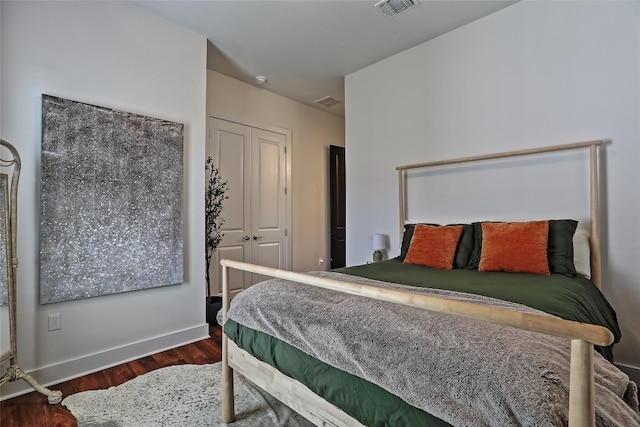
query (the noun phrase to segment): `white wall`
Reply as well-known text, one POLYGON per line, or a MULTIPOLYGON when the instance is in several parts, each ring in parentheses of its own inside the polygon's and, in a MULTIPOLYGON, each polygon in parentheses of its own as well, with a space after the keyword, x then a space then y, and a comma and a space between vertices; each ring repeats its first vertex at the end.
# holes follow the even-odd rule
MULTIPOLYGON (((167 22, 126 2, 47 2, 2 2, 1 137, 16 146, 22 158, 22 171, 19 190, 18 253, 20 264, 18 271, 18 334, 19 360, 22 367, 44 383, 50 383, 208 336, 204 310, 203 208, 206 99, 206 39, 167 22), (184 199, 183 203, 185 263, 184 284, 48 305, 39 305, 38 261, 39 251, 39 185, 41 98, 42 93, 184 123, 184 199), (62 313, 62 330, 47 332, 47 316, 52 313, 62 313)), ((28 389, 23 381, 2 387, 3 397, 28 389)))
MULTIPOLYGON (((603 291, 616 310, 623 333, 622 341, 615 349, 616 361, 640 368, 640 332, 637 315, 640 304, 640 270, 636 267, 640 258, 640 172, 640 2, 523 2, 352 74, 346 77, 346 107, 348 264, 359 264, 370 258, 369 235, 375 232, 387 232, 393 245, 389 256, 398 254, 398 230, 396 165, 604 138, 610 138, 602 160, 604 220, 602 224, 604 258, 603 291)), ((409 208, 411 220, 447 221, 495 219, 531 219, 562 216, 587 218, 586 154, 561 154, 536 160, 449 169, 436 174, 422 174, 425 180, 409 208), (514 192, 515 181, 524 188, 514 192)))
POLYGON ((289 191, 292 208, 292 220, 291 241, 292 261, 291 270, 296 271, 322 270, 328 268, 329 251, 328 238, 329 229, 328 194, 328 145, 344 146, 344 119, 248 84, 210 70, 207 73, 207 107, 208 115, 251 125, 268 125, 283 128, 292 131, 292 140, 289 146, 291 153, 291 175, 292 187, 289 191), (324 267, 318 265, 319 257, 326 259, 324 267))

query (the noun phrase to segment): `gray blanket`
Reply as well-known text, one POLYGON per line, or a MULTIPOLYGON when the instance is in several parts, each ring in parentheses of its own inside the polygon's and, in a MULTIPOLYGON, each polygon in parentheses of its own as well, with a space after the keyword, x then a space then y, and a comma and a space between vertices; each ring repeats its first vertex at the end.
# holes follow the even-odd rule
MULTIPOLYGON (((549 426, 566 425, 568 416, 568 401, 570 344, 569 340, 446 314, 426 311, 277 279, 273 279, 253 286, 234 297, 228 317, 241 324, 273 336, 324 362, 376 384, 411 404, 455 426, 493 426, 500 425, 549 426)), ((621 371, 594 352, 596 379, 596 416, 598 426, 640 426, 637 386, 621 371)), ((369 284, 542 314, 538 311, 521 305, 485 297, 455 292, 410 287, 328 272, 315 272, 320 276, 353 282, 369 284)))

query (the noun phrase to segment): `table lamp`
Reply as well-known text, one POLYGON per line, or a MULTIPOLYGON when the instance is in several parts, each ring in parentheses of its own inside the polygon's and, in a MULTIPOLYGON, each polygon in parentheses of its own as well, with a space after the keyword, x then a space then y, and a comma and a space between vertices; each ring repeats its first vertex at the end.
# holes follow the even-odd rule
POLYGON ((378 262, 382 260, 382 250, 386 249, 385 239, 385 235, 381 234, 372 234, 371 239, 372 249, 374 250, 373 257, 373 262, 378 262))

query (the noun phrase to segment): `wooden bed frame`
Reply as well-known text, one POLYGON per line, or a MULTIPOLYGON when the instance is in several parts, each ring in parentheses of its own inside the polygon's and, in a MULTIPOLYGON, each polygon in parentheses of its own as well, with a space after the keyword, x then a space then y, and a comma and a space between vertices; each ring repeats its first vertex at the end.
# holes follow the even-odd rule
MULTIPOLYGON (((230 268, 298 282, 323 288, 415 307, 437 312, 443 312, 542 333, 571 340, 569 413, 569 427, 595 426, 594 379, 593 345, 606 346, 613 344, 613 334, 605 327, 498 308, 418 294, 341 281, 224 259, 221 260, 223 297, 222 318, 226 322, 231 296, 228 280, 230 268)), ((318 426, 361 426, 359 422, 311 391, 301 383, 284 375, 269 365, 258 360, 240 348, 223 334, 222 345, 222 417, 224 422, 231 422, 235 419, 233 385, 233 370, 235 370, 318 426)), ((597 148, 604 143, 600 140, 528 150, 524 150, 435 162, 417 164, 398 167, 400 202, 400 225, 401 237, 405 221, 404 204, 404 171, 419 168, 535 154, 556 151, 590 148, 590 169, 592 281, 600 287, 600 257, 598 227, 599 210, 598 201, 597 148)))

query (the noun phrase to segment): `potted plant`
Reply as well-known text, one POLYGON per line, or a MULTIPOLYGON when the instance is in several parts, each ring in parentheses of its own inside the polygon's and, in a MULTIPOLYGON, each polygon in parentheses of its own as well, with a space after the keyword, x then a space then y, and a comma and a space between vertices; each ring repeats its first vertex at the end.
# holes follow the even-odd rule
POLYGON ((218 312, 222 306, 222 298, 219 296, 211 296, 210 277, 209 272, 213 256, 223 237, 222 228, 224 221, 222 215, 222 206, 223 200, 228 199, 226 193, 228 189, 227 181, 223 181, 215 164, 211 156, 206 159, 205 170, 208 174, 208 181, 205 193, 205 241, 206 275, 206 287, 207 291, 206 304, 206 317, 208 325, 213 325, 217 323, 216 317, 218 312))

